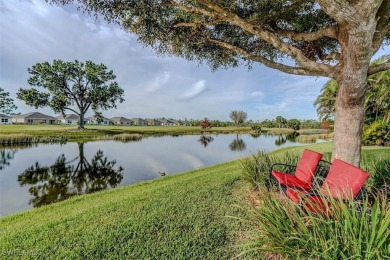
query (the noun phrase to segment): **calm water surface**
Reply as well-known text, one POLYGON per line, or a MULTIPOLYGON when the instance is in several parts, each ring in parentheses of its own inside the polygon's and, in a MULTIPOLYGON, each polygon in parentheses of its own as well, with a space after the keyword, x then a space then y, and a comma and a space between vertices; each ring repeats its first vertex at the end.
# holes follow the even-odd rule
POLYGON ((72 196, 127 185, 141 181, 157 178, 162 178, 161 175, 170 175, 239 158, 257 150, 271 151, 277 148, 299 144, 288 140, 283 136, 263 134, 259 136, 228 134, 224 135, 211 135, 203 136, 195 135, 174 137, 170 136, 144 138, 140 141, 125 143, 114 141, 102 141, 83 143, 51 144, 41 144, 28 147, 0 147, 0 216, 5 216, 17 212, 64 200, 72 196))

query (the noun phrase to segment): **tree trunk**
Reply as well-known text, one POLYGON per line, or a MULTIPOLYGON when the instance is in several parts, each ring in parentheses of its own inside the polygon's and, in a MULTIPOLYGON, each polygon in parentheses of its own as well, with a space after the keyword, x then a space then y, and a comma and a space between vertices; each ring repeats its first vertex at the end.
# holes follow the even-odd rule
POLYGON ((376 22, 375 17, 371 17, 364 22, 357 23, 353 26, 345 27, 339 27, 339 37, 341 48, 344 52, 340 61, 341 68, 335 77, 339 85, 339 89, 336 100, 336 104, 334 134, 334 143, 332 156, 332 160, 337 158, 359 167, 361 151, 364 110, 365 93, 367 89, 367 74, 370 61, 373 54, 372 41, 373 33, 375 32, 376 22))
POLYGON ((85 129, 84 126, 84 114, 82 113, 80 113, 79 120, 79 125, 78 129, 81 130, 81 129, 85 129))
POLYGON ((359 167, 361 153, 363 121, 364 111, 364 96, 358 101, 348 103, 348 96, 346 99, 340 91, 336 101, 335 123, 334 128, 334 144, 333 148, 332 159, 337 158, 359 167))

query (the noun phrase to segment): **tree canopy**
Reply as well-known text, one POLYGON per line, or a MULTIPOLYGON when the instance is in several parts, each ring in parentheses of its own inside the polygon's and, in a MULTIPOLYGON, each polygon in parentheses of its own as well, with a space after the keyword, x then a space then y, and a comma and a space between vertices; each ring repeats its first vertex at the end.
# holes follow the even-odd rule
POLYGON ((4 89, 0 88, 0 113, 5 114, 7 115, 13 113, 11 112, 17 109, 17 107, 14 103, 14 101, 13 99, 9 97, 10 93, 5 91, 4 89))
POLYGON ((235 110, 231 112, 229 116, 236 126, 239 126, 244 123, 247 118, 247 113, 243 111, 239 111, 235 110))
POLYGON ((52 64, 46 62, 34 64, 28 71, 31 76, 27 82, 32 86, 45 88, 46 92, 41 92, 34 88, 26 89, 18 89, 17 97, 25 102, 28 105, 36 107, 34 108, 49 106, 57 113, 65 114, 66 110, 72 111, 80 117, 79 122, 79 128, 84 128, 84 114, 91 108, 97 117, 101 118, 101 110, 106 110, 112 108, 116 108, 116 103, 124 101, 123 95, 124 91, 119 87, 117 82, 114 81, 116 77, 111 69, 109 72, 104 64, 96 64, 91 61, 81 62, 76 60, 73 62, 65 62, 61 60, 54 60, 52 64))
POLYGON ((126 31, 136 33, 140 42, 155 49, 160 54, 174 55, 201 62, 207 62, 213 69, 234 67, 245 65, 250 67, 256 62, 287 73, 300 75, 323 76, 335 79, 341 87, 336 99, 336 108, 334 142, 332 156, 358 166, 360 161, 363 128, 364 98, 367 88, 367 77, 390 68, 390 60, 386 60, 379 64, 370 65, 370 60, 380 47, 390 43, 390 1, 378 0, 357 1, 353 0, 269 0, 262 1, 244 0, 213 1, 209 0, 119 0, 115 1, 95 0, 46 0, 51 3, 67 4, 74 2, 82 3, 83 9, 105 17, 109 21, 119 23, 126 31))

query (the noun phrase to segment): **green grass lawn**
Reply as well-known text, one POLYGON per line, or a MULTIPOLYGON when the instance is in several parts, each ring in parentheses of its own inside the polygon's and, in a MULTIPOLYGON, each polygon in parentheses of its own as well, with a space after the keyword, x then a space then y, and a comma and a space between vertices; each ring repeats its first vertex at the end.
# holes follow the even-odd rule
MULTIPOLYGON (((8 216, 0 219, 0 258, 10 259, 6 252, 24 252, 24 258, 35 257, 45 259, 163 259, 230 259, 241 252, 237 245, 245 241, 245 235, 249 227, 228 216, 238 216, 239 206, 244 207, 248 205, 248 186, 239 179, 240 169, 237 161, 230 162, 185 173, 115 189, 77 197, 55 204, 8 216)), ((302 147, 286 148, 273 153, 277 154, 289 149, 297 151, 307 148, 327 153, 331 151, 331 142, 302 147)), ((390 148, 370 148, 364 148, 364 153, 390 156, 390 148)))

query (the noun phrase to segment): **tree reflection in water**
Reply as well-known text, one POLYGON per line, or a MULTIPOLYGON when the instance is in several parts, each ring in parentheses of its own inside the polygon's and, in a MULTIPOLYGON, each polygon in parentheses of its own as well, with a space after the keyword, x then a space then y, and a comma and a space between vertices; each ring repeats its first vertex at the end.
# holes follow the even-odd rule
POLYGON ((37 162, 18 176, 18 181, 21 186, 30 186, 29 191, 33 197, 29 203, 36 207, 61 201, 73 196, 87 193, 91 193, 109 188, 113 188, 117 186, 123 178, 123 169, 120 165, 117 169, 113 169, 117 161, 110 161, 104 156, 103 151, 100 150, 95 154, 90 162, 84 157, 84 143, 79 143, 79 156, 70 161, 66 161, 65 155, 63 154, 57 158, 53 165, 49 166, 42 166, 37 162), (77 161, 77 165, 73 162, 77 161))
POLYGON ((296 138, 300 135, 298 132, 294 131, 295 132, 289 133, 286 135, 286 139, 291 142, 296 142, 296 138))
POLYGON ((203 135, 199 138, 198 142, 200 142, 202 146, 203 145, 205 147, 207 147, 208 144, 214 140, 215 139, 211 136, 203 136, 203 135))
POLYGON ((16 150, 0 150, 0 170, 3 170, 5 166, 9 166, 12 159, 14 159, 14 155, 16 152, 16 150))
POLYGON ((244 139, 239 138, 238 134, 237 133, 236 139, 235 139, 230 143, 229 147, 231 151, 242 151, 246 149, 246 145, 244 141, 242 140, 244 139))
POLYGON ((286 143, 287 140, 285 139, 283 135, 278 135, 278 139, 275 140, 275 145, 278 146, 282 145, 282 144, 286 143))

